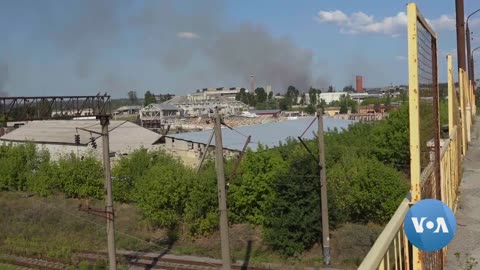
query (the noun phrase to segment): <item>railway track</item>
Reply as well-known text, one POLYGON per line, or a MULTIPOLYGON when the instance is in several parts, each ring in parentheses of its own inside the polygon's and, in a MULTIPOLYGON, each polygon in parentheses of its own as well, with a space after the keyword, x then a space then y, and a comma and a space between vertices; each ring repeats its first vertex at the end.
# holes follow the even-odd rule
MULTIPOLYGON (((120 250, 117 254, 117 258, 120 258, 130 265, 146 269, 178 270, 217 270, 221 269, 221 264, 218 260, 205 258, 203 259, 187 256, 176 256, 167 254, 160 256, 158 254, 148 253, 122 252, 120 250)), ((107 252, 81 251, 77 251, 75 254, 76 260, 88 261, 92 263, 96 262, 99 258, 106 259, 107 257, 107 252)), ((277 268, 264 268, 250 266, 246 267, 238 264, 233 264, 231 269, 240 270, 248 269, 251 270, 258 270, 279 269, 277 268)))
POLYGON ((50 258, 43 258, 26 256, 22 255, 2 254, 0 257, 0 261, 7 264, 25 268, 28 269, 52 270, 60 270, 69 269, 72 265, 62 260, 50 258))
MULTIPOLYGON (((200 258, 188 256, 176 256, 167 254, 161 256, 151 253, 142 253, 119 251, 117 253, 117 259, 126 263, 136 269, 149 269, 172 270, 217 270, 221 269, 221 264, 218 259, 200 258)), ((72 256, 72 262, 68 262, 59 259, 44 257, 37 257, 24 255, 10 254, 0 254, 0 263, 4 263, 28 269, 55 270, 59 270, 70 269, 77 262, 85 261, 92 265, 96 265, 101 261, 106 261, 107 257, 107 252, 102 252, 81 250, 75 252, 72 256)), ((251 270, 258 270, 279 269, 275 268, 245 267, 238 264, 233 264, 231 269, 240 270, 248 269, 251 270)))

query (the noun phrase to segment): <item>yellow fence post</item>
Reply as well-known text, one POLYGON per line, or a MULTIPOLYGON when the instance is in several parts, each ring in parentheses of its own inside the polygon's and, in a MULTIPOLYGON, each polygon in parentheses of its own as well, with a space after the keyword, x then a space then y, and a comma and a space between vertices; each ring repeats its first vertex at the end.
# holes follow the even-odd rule
MULTIPOLYGON (((411 193, 412 197, 411 204, 421 200, 421 196, 420 181, 421 177, 420 156, 420 140, 419 117, 419 95, 418 60, 417 19, 418 15, 417 11, 417 7, 415 3, 409 3, 407 7, 408 21, 408 55, 409 77, 409 115, 410 137, 411 176, 411 193)), ((422 268, 419 251, 416 247, 412 247, 413 270, 418 270, 422 268)))
POLYGON ((466 92, 465 77, 465 72, 463 69, 459 69, 459 81, 460 103, 461 112, 462 140, 462 151, 463 155, 466 155, 468 141, 467 132, 468 134, 467 121, 467 117, 465 97, 466 92))
POLYGON ((447 55, 447 68, 448 72, 447 76, 448 86, 448 114, 449 132, 449 136, 453 135, 453 131, 454 127, 459 123, 456 123, 455 118, 455 117, 458 113, 458 107, 455 108, 455 101, 457 98, 455 92, 454 80, 453 69, 453 64, 452 55, 447 55))

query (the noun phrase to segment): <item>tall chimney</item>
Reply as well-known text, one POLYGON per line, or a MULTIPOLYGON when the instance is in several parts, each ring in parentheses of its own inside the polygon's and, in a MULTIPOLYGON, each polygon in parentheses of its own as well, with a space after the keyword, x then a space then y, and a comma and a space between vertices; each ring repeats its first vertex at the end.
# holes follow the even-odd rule
POLYGON ((250 89, 252 90, 250 90, 253 94, 255 90, 255 88, 254 75, 250 75, 251 81, 250 80, 251 86, 250 84, 251 88, 250 89))
POLYGON ((356 92, 359 93, 363 93, 363 77, 361 76, 356 76, 356 92))

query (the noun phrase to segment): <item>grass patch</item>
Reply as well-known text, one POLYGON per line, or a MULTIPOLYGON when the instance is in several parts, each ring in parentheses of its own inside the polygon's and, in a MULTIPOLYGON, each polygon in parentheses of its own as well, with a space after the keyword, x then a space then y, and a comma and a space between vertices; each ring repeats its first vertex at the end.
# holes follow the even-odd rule
MULTIPOLYGON (((43 257, 59 258, 76 264, 79 270, 78 262, 71 262, 72 255, 75 250, 89 250, 106 251, 106 244, 105 219, 79 211, 77 206, 82 202, 74 199, 64 199, 61 195, 47 199, 36 197, 28 197, 26 193, 16 192, 0 192, 0 253, 6 254, 11 253, 43 257)), ((134 206, 123 204, 115 205, 116 213, 116 245, 118 250, 129 250, 162 253, 168 250, 170 254, 179 255, 190 255, 215 258, 221 258, 220 247, 220 235, 218 231, 206 237, 194 239, 187 237, 184 229, 181 225, 176 232, 173 243, 169 243, 173 236, 166 231, 153 229, 143 222, 134 206)), ((249 266, 267 263, 303 267, 319 267, 323 265, 321 243, 317 245, 297 258, 285 258, 274 252, 263 243, 260 228, 243 224, 230 227, 230 237, 232 258, 237 261, 248 261, 249 266)), ((337 267, 354 269, 361 261, 381 231, 382 227, 375 225, 347 224, 332 233, 332 264, 337 267)), ((102 208, 104 202, 94 201, 89 204, 94 208, 102 208)))

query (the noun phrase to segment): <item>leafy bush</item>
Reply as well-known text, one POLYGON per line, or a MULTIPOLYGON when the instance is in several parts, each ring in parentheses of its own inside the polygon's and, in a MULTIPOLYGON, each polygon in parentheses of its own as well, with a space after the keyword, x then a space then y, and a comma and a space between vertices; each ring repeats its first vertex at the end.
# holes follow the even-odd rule
POLYGON ((122 157, 112 169, 113 183, 113 190, 114 200, 125 203, 134 202, 134 190, 136 182, 146 174, 156 160, 156 153, 147 151, 147 150, 143 148, 135 151, 126 157, 122 157))
POLYGON ((268 204, 268 206, 264 213, 265 217, 264 232, 264 240, 274 249, 286 256, 295 256, 300 254, 305 250, 310 248, 320 239, 321 233, 320 190, 320 184, 318 174, 318 167, 309 155, 305 155, 305 151, 299 144, 291 150, 287 174, 281 174, 273 183, 273 187, 275 191, 273 198, 268 204))
POLYGON ((0 145, 0 190, 14 191, 15 190, 26 190, 28 180, 31 176, 38 168, 40 163, 44 160, 48 160, 48 154, 44 151, 37 151, 35 145, 31 144, 22 144, 16 145, 10 144, 8 145, 0 145))
POLYGON ((240 168, 241 176, 233 182, 229 189, 229 206, 231 213, 231 219, 239 223, 247 221, 252 224, 259 225, 263 224, 267 206, 271 201, 274 195, 273 181, 283 174, 287 173, 287 164, 276 151, 264 151, 264 148, 260 146, 257 153, 248 150, 240 168))
POLYGON ((57 187, 64 193, 66 197, 73 198, 89 198, 102 199, 104 195, 104 174, 102 165, 94 156, 88 156, 81 159, 72 153, 61 158, 56 164, 57 169, 54 177, 56 177, 56 181, 55 187, 57 187))
POLYGON ((381 223, 389 220, 410 188, 400 173, 391 167, 387 166, 375 159, 350 155, 347 159, 336 164, 327 171, 328 175, 329 201, 329 208, 334 215, 338 212, 343 213, 338 215, 337 223, 342 223, 347 221, 354 222, 376 222, 381 223))
POLYGON ((196 175, 195 179, 192 179, 189 184, 191 188, 189 196, 185 203, 185 221, 188 231, 191 236, 198 236, 205 235, 217 229, 219 220, 218 212, 217 185, 217 180, 215 172, 214 164, 210 163, 198 174, 196 175))
POLYGON ((378 160, 385 164, 389 164, 403 171, 407 171, 410 161, 409 136, 409 119, 408 106, 404 105, 398 110, 391 112, 388 118, 376 124, 371 137, 375 143, 374 154, 378 160))
POLYGON ((159 226, 163 227, 172 228, 181 220, 184 213, 185 203, 188 198, 190 183, 194 177, 191 169, 187 168, 179 161, 174 159, 170 156, 163 153, 159 152, 158 160, 146 174, 136 184, 136 189, 135 200, 138 206, 141 210, 145 219, 155 226, 159 226))

